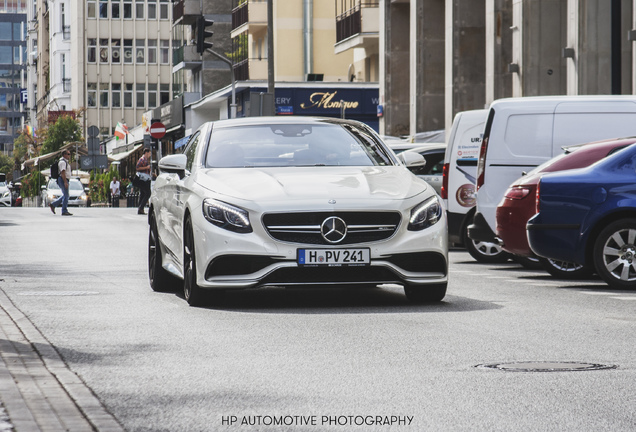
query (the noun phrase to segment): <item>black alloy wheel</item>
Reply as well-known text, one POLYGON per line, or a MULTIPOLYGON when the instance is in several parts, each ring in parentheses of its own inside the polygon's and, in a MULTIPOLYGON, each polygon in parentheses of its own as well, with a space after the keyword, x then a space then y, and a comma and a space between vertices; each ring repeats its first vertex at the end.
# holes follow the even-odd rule
POLYGON ((404 285, 404 291, 407 298, 410 302, 418 304, 440 302, 445 297, 447 289, 447 283, 438 283, 440 284, 426 285, 404 285))
POLYGON ((593 253, 594 262, 598 275, 611 287, 617 289, 632 289, 636 288, 636 222, 632 219, 622 219, 611 223, 604 229, 600 233, 595 242, 593 253))
POLYGON ((157 292, 162 292, 173 291, 175 284, 175 278, 162 267, 162 259, 156 222, 154 215, 150 216, 150 223, 148 245, 148 268, 150 287, 157 292))

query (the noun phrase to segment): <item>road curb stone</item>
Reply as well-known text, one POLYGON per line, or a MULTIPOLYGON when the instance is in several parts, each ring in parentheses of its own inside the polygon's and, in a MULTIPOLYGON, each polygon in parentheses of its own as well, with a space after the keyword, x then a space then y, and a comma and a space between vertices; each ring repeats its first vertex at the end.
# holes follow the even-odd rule
POLYGON ((16 306, 0 287, 0 368, 0 396, 11 423, 16 431, 50 432, 63 431, 125 432, 125 430, 107 410, 86 384, 73 372, 67 366, 59 354, 27 317, 16 306))

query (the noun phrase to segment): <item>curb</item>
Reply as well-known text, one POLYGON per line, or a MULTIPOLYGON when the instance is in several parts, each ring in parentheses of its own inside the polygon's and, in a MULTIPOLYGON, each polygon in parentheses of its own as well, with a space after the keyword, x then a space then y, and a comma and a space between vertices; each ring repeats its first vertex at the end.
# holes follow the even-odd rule
POLYGON ((124 432, 125 430, 83 381, 75 373, 70 370, 56 350, 25 315, 18 309, 4 291, 0 287, 0 395, 10 422, 16 431, 79 431, 124 432))

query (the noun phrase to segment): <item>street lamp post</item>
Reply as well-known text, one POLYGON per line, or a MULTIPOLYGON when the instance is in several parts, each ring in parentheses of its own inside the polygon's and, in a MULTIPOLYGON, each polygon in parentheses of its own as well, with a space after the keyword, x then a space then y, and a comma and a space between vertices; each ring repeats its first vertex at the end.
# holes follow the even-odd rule
POLYGON ((231 101, 230 108, 231 106, 230 114, 230 118, 236 118, 236 105, 235 84, 235 80, 233 66, 233 62, 226 57, 216 52, 208 47, 207 52, 211 53, 222 61, 229 65, 230 69, 231 77, 231 86, 232 90, 231 101))

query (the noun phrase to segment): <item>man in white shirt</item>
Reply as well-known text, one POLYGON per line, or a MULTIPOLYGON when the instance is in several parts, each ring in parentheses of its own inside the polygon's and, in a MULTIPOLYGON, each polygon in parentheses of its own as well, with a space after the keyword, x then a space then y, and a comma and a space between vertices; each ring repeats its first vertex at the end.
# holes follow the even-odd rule
POLYGON ((111 197, 112 203, 112 207, 119 207, 120 191, 120 183, 115 175, 113 178, 110 184, 111 197))
POLYGON ((50 204, 51 211, 55 214, 55 207, 58 207, 61 203, 62 209, 62 216, 73 216, 69 211, 68 213, 69 188, 69 184, 71 173, 71 169, 69 161, 71 155, 69 150, 65 150, 62 154, 63 157, 59 160, 58 164, 59 170, 58 168, 59 175, 57 179, 57 183, 62 192, 62 196, 50 204))

